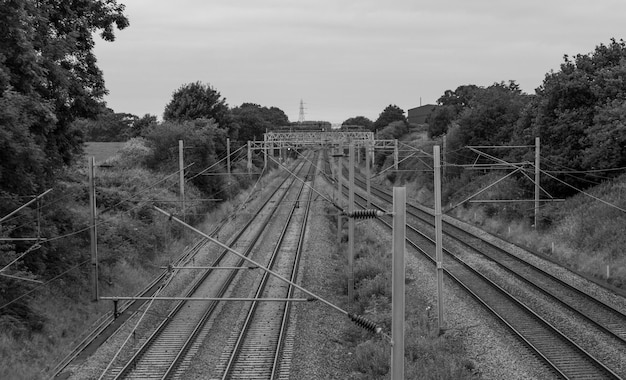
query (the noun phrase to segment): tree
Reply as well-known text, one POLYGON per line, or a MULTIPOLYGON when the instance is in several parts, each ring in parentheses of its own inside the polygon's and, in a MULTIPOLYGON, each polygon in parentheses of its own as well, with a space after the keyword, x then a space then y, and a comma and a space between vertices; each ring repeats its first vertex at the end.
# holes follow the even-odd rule
POLYGON ((402 121, 406 123, 406 118, 402 109, 395 105, 388 105, 380 114, 378 118, 374 123, 373 127, 376 129, 381 129, 385 127, 391 123, 395 121, 402 121))
POLYGON ((132 126, 129 137, 136 137, 141 136, 152 127, 157 124, 157 117, 154 115, 146 114, 142 117, 137 119, 132 126))
POLYGON ((427 121, 428 125, 427 131, 429 138, 434 138, 446 134, 450 125, 457 116, 456 112, 455 112, 453 107, 449 106, 439 106, 441 107, 436 107, 428 117, 427 121))
POLYGON ((469 106, 470 102, 474 97, 476 93, 479 89, 479 87, 475 85, 460 85, 455 91, 450 90, 446 90, 442 96, 437 100, 437 103, 442 106, 453 106, 457 114, 460 110, 469 106))
POLYGON ((192 121, 196 119, 213 119, 218 125, 218 127, 229 131, 229 136, 235 139, 236 133, 229 109, 225 98, 209 84, 204 84, 199 81, 183 85, 172 94, 172 98, 165 108, 164 113, 164 120, 168 121, 177 122, 192 121))
POLYGON ((48 161, 45 151, 45 146, 38 140, 43 138, 30 131, 53 131, 56 122, 53 107, 48 104, 34 100, 30 97, 22 95, 13 91, 6 91, 0 98, 0 147, 0 189, 14 194, 35 194, 41 182, 41 178, 46 173, 48 161))
POLYGON ((428 134, 430 138, 440 136, 447 133, 448 129, 464 109, 470 106, 470 103, 480 88, 475 85, 463 85, 454 90, 446 90, 442 96, 437 100, 438 106, 429 116, 428 121, 428 134))
POLYGON ((269 108, 260 106, 261 105, 250 103, 243 103, 242 105, 231 110, 234 123, 238 124, 238 141, 247 141, 260 140, 267 129, 278 126, 282 126, 290 124, 288 118, 284 112, 278 108, 274 107, 269 108))
MULTIPOLYGON (((26 157, 21 173, 36 177, 34 186, 40 188, 45 180, 50 181, 58 168, 71 162, 74 156, 82 152, 82 133, 71 125, 77 117, 93 117, 98 113, 102 99, 106 92, 102 73, 96 64, 96 59, 92 51, 94 46, 93 33, 100 30, 102 38, 107 41, 114 41, 114 27, 120 30, 128 26, 128 20, 123 14, 124 6, 117 4, 115 0, 92 0, 74 1, 70 3, 48 0, 0 1, 0 99, 10 108, 4 112, 5 118, 17 117, 18 126, 12 125, 13 133, 19 133, 32 142, 31 147, 44 153, 44 163, 39 162, 39 155, 26 157), (34 112, 30 115, 9 116, 17 109, 27 112, 34 112), (28 129, 17 132, 16 127, 28 129)), ((32 195, 33 188, 26 187, 12 190, 32 195)), ((2 140, 0 144, 19 150, 11 140, 2 140)), ((0 166, 3 171, 11 172, 8 161, 2 160, 0 166)), ((0 187, 4 188, 5 181, 0 187)))
MULTIPOLYGON (((158 168, 168 171, 175 170, 178 165, 178 139, 192 143, 185 152, 185 161, 194 163, 191 173, 210 167, 218 161, 216 157, 224 157, 226 153, 226 131, 218 127, 211 119, 196 119, 192 121, 187 121, 182 123, 166 121, 152 125, 145 133, 145 137, 152 149, 152 154, 147 160, 147 165, 152 168, 158 168)), ((222 181, 219 176, 192 175, 194 184, 206 194, 210 196, 217 196, 222 187, 222 181)), ((210 172, 225 172, 223 168, 217 167, 210 172)))
POLYGON ((92 142, 104 142, 127 141, 131 136, 133 126, 139 118, 134 115, 126 113, 116 113, 111 109, 104 107, 101 113, 94 119, 81 119, 76 121, 77 127, 85 132, 85 140, 92 142))
MULTIPOLYGON (((473 90, 473 95, 454 121, 454 136, 449 136, 448 141, 449 150, 456 151, 468 145, 502 145, 509 144, 513 138, 516 126, 530 99, 528 95, 523 93, 513 80, 508 83, 500 82, 485 88, 479 86, 473 90)), ((454 163, 468 163, 468 159, 472 155, 459 155, 448 158, 454 163)), ((500 152, 495 154, 504 154, 500 152)))
MULTIPOLYGON (((536 90, 537 94, 532 106, 536 112, 525 123, 517 128, 516 135, 528 139, 538 135, 541 139, 542 154, 551 164, 578 170, 619 167, 624 165, 623 147, 624 103, 626 99, 626 42, 612 39, 609 45, 599 44, 591 54, 579 54, 572 58, 565 56, 559 71, 547 74, 541 86, 536 90)), ((574 184, 580 187, 587 187, 591 182, 584 180, 574 184)), ((616 172, 607 172, 606 175, 619 174, 616 172)), ((557 189, 561 191, 572 191, 565 189, 557 189)))
POLYGON ((345 120, 342 124, 342 126, 361 126, 369 130, 373 130, 374 128, 374 122, 367 118, 368 117, 361 116, 357 116, 345 120))

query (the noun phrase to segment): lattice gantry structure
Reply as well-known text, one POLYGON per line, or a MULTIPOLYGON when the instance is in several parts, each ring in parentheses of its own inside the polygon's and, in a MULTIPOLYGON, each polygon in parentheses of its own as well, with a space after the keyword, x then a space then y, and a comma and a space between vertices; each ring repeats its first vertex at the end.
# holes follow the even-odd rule
POLYGON ((317 147, 336 148, 346 148, 352 144, 357 148, 366 148, 373 163, 375 149, 384 150, 394 150, 394 162, 397 170, 398 152, 398 140, 376 140, 373 132, 361 131, 289 131, 287 132, 272 132, 264 133, 264 141, 248 141, 248 154, 249 168, 251 165, 251 152, 254 150, 264 150, 266 158, 268 153, 274 156, 277 149, 281 158, 283 157, 284 150, 290 148, 296 149, 317 147))
POLYGON ((264 144, 272 146, 276 148, 283 147, 332 146, 346 145, 353 143, 357 146, 374 145, 374 133, 361 131, 293 131, 291 132, 270 132, 264 134, 264 144))

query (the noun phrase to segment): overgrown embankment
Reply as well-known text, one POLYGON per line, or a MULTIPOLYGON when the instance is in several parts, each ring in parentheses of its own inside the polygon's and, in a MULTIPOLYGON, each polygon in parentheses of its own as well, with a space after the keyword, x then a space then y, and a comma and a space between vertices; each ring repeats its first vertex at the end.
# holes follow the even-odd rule
MULTIPOLYGON (((447 168, 447 175, 443 177, 442 190, 442 203, 446 213, 478 226, 503 238, 542 254, 597 281, 626 290, 626 256, 623 252, 626 245, 626 235, 622 233, 626 228, 626 175, 619 176, 558 202, 543 202, 539 210, 539 224, 537 230, 534 225, 534 204, 530 202, 490 203, 478 203, 462 202, 470 198, 484 201, 497 199, 524 200, 534 200, 531 181, 527 178, 508 178, 491 187, 495 183, 511 172, 504 171, 476 171, 452 166, 447 168)), ((418 153, 419 157, 411 157, 400 164, 400 170, 397 174, 390 171, 378 177, 381 184, 406 186, 410 200, 433 208, 433 190, 432 157, 418 153)), ((442 142, 419 140, 400 143, 408 149, 414 148, 432 154, 432 146, 442 142)), ((381 165, 383 169, 393 165, 392 157, 386 157, 386 161, 381 165)))
MULTIPOLYGON (((63 172, 53 191, 45 198, 38 216, 36 210, 25 209, 23 214, 2 227, 13 230, 21 224, 39 225, 42 238, 48 238, 4 272, 17 278, 3 277, 0 283, 0 355, 4 364, 0 367, 0 379, 28 379, 45 378, 45 374, 77 341, 82 333, 86 330, 105 312, 111 311, 112 305, 106 302, 92 303, 90 252, 88 178, 85 159, 80 163, 63 172)), ((155 152, 146 139, 134 139, 127 143, 118 155, 96 168, 95 182, 97 205, 98 270, 100 295, 131 295, 143 288, 161 271, 160 267, 168 264, 181 254, 193 237, 152 209, 154 205, 180 216, 179 187, 176 161, 163 156, 161 161, 155 160, 155 152), (157 166, 150 167, 150 162, 159 162, 157 166)), ((188 223, 199 223, 214 210, 214 221, 228 214, 219 210, 229 204, 205 200, 220 198, 225 200, 234 198, 240 189, 249 185, 250 178, 238 175, 227 181, 214 181, 209 191, 188 180, 185 186, 185 213, 188 223)), ((30 247, 30 243, 20 242, 1 246, 6 259, 16 258, 30 247)), ((240 163, 233 166, 233 173, 240 173, 244 170, 240 163)), ((218 165, 211 171, 224 172, 222 166, 218 165)))
MULTIPOLYGON (((431 306, 425 295, 417 289, 410 288, 411 269, 407 268, 407 287, 405 333, 405 378, 410 379, 420 378, 425 379, 473 379, 478 378, 473 364, 467 357, 460 339, 452 333, 439 336, 436 318, 431 311, 431 306)), ((379 236, 365 223, 358 223, 355 229, 355 236, 360 236, 355 241, 354 275, 355 291, 355 301, 344 306, 352 312, 361 315, 382 327, 384 331, 391 332, 391 271, 392 255, 390 241, 381 241, 379 236)), ((376 335, 351 323, 341 339, 355 353, 350 364, 351 379, 384 379, 389 377, 390 351, 389 342, 376 335)), ((344 268, 338 268, 333 276, 334 288, 341 289, 346 293, 347 276, 344 268)), ((347 249, 347 227, 342 232, 342 243, 338 246, 336 254, 342 256, 340 261, 344 261, 347 249)), ((336 218, 333 214, 335 210, 328 207, 329 223, 336 228, 336 218)))

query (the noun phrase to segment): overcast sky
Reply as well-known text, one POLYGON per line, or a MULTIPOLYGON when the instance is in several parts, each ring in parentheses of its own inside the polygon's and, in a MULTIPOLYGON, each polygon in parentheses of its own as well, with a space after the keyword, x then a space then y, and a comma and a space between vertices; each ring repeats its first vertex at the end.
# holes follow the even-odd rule
POLYGON ((525 0, 521 1, 471 0, 179 0, 117 0, 125 5, 130 27, 116 33, 116 42, 109 43, 97 38, 95 52, 110 93, 105 99, 111 109, 141 116, 147 113, 161 117, 173 91, 184 84, 197 81, 209 84, 222 94, 231 108, 249 102, 281 108, 293 122, 298 120, 300 99, 305 103, 305 119, 340 123, 350 117, 361 115, 374 120, 387 105, 395 104, 405 110, 424 104, 434 103, 446 91, 468 83, 486 87, 495 82, 515 80, 526 93, 533 93, 550 70, 558 70, 564 55, 589 54, 600 44, 608 44, 611 38, 626 39, 626 0, 525 0))

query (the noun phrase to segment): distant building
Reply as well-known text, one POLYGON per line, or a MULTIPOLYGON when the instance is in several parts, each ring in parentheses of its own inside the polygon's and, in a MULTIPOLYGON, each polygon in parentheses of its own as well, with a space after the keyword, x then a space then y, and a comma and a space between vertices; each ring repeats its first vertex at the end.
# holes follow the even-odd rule
POLYGON ((409 109, 407 112, 407 119, 409 124, 420 125, 426 123, 427 118, 438 105, 429 104, 409 109))

